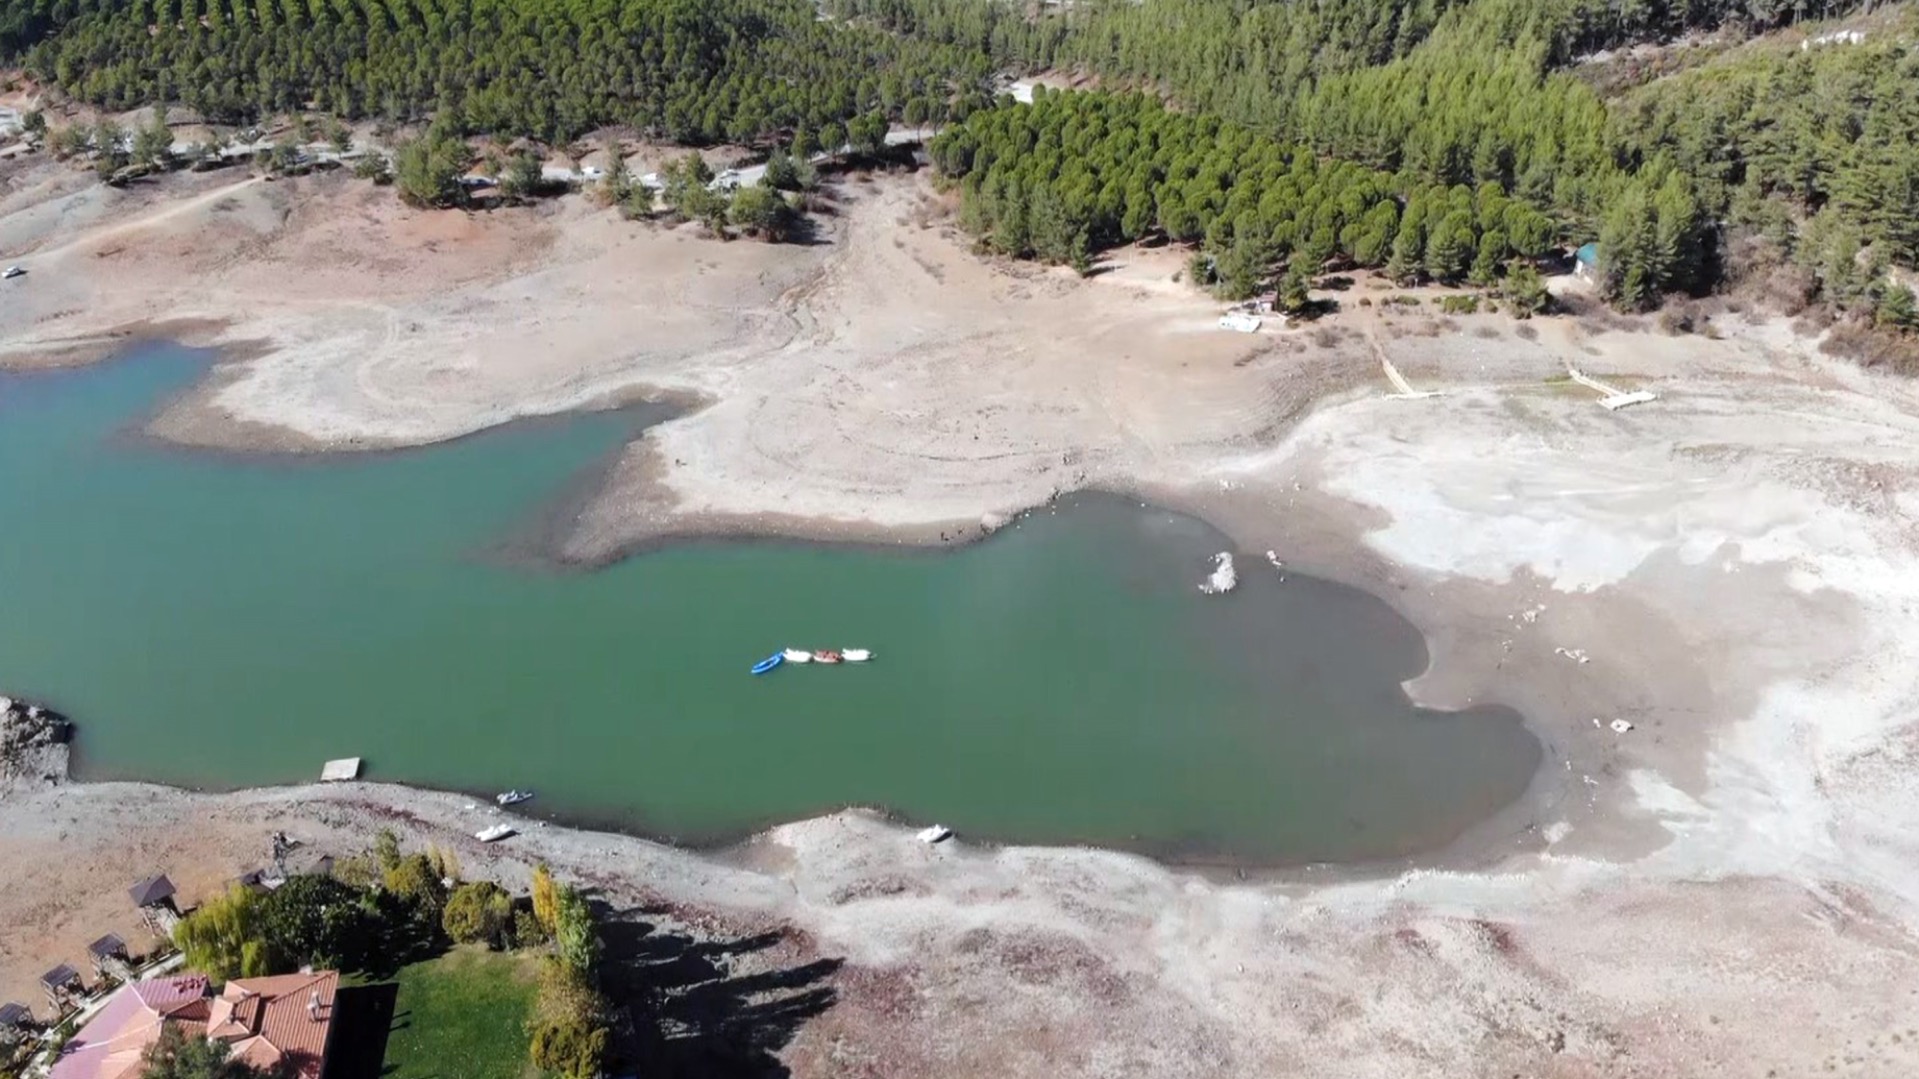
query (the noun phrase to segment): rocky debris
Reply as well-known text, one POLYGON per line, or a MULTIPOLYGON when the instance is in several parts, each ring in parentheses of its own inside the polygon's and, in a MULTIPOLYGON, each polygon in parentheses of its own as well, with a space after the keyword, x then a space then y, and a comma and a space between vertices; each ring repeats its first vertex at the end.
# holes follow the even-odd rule
POLYGON ((1237 584, 1237 575, 1231 552, 1220 552, 1214 556, 1215 568, 1205 581, 1198 587, 1201 592, 1207 594, 1223 594, 1234 589, 1237 584))
POLYGON ((71 725, 66 717, 46 707, 0 696, 0 794, 55 785, 66 781, 71 725))

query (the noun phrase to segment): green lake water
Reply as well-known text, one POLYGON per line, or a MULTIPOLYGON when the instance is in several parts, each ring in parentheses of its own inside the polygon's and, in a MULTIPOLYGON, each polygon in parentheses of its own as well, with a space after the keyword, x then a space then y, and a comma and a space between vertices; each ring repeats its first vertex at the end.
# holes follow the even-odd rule
POLYGON ((81 778, 142 778, 210 788, 310 780, 328 757, 364 756, 368 777, 486 793, 512 786, 536 788, 535 813, 704 843, 849 804, 885 806, 916 822, 940 821, 974 838, 1111 845, 1178 859, 1279 863, 1387 857, 1439 845, 1521 795, 1541 759, 1538 743, 1508 709, 1439 713, 1412 709, 1400 685, 1426 665, 1421 636, 1378 598, 1241 557, 1239 590, 1210 598, 1195 589, 1225 541, 1201 522, 1106 496, 1075 499, 978 545, 954 551, 890 551, 765 542, 690 542, 589 572, 556 569, 519 554, 545 514, 640 426, 631 413, 516 426, 422 451, 343 458, 234 457, 161 447, 132 434, 155 406, 205 371, 204 356, 152 346, 117 364, 0 378, 0 691, 47 701, 76 718, 81 778), (873 647, 877 660, 861 666, 788 667, 756 679, 746 668, 777 647, 873 647))

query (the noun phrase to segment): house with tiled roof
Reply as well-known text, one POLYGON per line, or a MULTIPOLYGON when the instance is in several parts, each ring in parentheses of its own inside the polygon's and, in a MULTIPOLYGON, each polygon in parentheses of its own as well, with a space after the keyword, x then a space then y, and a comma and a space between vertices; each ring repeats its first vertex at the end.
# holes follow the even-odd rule
POLYGON ((211 1001, 206 1036, 231 1044, 233 1058, 261 1070, 316 1079, 320 1076, 332 1033, 335 997, 339 986, 339 974, 331 971, 234 980, 226 983, 220 995, 211 1001))
POLYGON ((134 1079, 141 1074, 146 1050, 159 1039, 163 1027, 167 1022, 205 1023, 209 982, 201 975, 176 975, 127 984, 114 994, 93 1018, 73 1036, 52 1068, 49 1079, 134 1079))
POLYGON ((119 990, 83 1029, 77 1032, 53 1068, 48 1079, 138 1079, 146 1053, 168 1025, 179 1025, 185 1033, 225 1042, 232 1048, 232 1058, 264 1071, 310 1079, 320 1079, 332 1035, 334 1006, 339 980, 336 971, 229 980, 216 997, 205 976, 183 975, 132 983, 119 990))

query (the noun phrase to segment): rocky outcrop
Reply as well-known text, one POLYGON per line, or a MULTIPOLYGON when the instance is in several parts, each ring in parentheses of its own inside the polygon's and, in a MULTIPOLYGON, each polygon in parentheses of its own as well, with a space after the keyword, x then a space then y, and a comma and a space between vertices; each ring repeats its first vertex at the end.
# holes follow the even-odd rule
POLYGON ((69 749, 72 727, 66 717, 48 708, 0 696, 0 795, 22 790, 42 788, 63 782, 67 779, 69 749))

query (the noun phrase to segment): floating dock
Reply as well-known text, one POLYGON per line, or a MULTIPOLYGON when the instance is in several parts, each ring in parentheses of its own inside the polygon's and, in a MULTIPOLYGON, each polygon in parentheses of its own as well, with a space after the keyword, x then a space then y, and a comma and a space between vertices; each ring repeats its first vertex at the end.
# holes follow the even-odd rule
POLYGON ((355 757, 327 761, 323 766, 321 777, 322 782, 336 782, 351 781, 357 778, 362 766, 362 759, 355 757))

